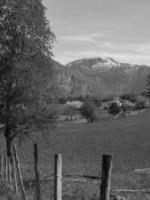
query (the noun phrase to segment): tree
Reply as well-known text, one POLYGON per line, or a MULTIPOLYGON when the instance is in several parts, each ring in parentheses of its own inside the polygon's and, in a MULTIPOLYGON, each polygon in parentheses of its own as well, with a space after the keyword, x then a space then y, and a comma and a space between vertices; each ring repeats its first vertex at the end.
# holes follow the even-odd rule
POLYGON ((150 98, 150 74, 148 74, 146 81, 146 88, 144 92, 143 91, 143 95, 149 98, 150 98))
POLYGON ((48 22, 45 16, 45 9, 41 0, 1 0, 0 3, 0 123, 4 124, 4 135, 6 139, 7 151, 8 156, 11 157, 11 145, 14 138, 23 134, 28 133, 30 129, 41 128, 52 119, 52 115, 50 112, 50 104, 52 97, 50 92, 52 87, 49 80, 52 73, 52 63, 51 59, 52 53, 52 45, 55 40, 55 35, 51 30, 48 22))
POLYGON ((98 109, 93 102, 89 101, 88 101, 86 102, 85 102, 81 108, 81 114, 86 118, 88 123, 91 122, 92 122, 98 119, 99 117, 98 109))
POLYGON ((149 107, 149 102, 147 98, 148 97, 142 96, 137 96, 135 105, 135 109, 139 110, 142 109, 149 107))
POLYGON ((128 94, 125 94, 121 95, 121 99, 123 100, 127 100, 134 103, 136 102, 136 95, 132 93, 128 94))
POLYGON ((79 113, 77 109, 73 106, 69 106, 71 105, 67 106, 66 107, 63 114, 67 116, 67 118, 71 120, 72 121, 73 120, 73 116, 74 116, 79 113))
POLYGON ((109 113, 114 114, 112 115, 117 115, 121 110, 121 106, 116 103, 118 102, 114 102, 110 105, 109 109, 109 113))

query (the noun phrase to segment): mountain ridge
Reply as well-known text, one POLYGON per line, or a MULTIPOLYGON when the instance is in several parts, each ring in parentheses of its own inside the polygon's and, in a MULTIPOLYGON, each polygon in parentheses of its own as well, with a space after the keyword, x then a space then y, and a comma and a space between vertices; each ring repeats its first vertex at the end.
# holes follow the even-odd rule
POLYGON ((105 58, 98 57, 94 58, 85 58, 73 61, 65 65, 61 65, 60 63, 54 64, 57 66, 56 75, 56 81, 58 85, 59 91, 59 96, 74 96, 72 97, 81 96, 87 96, 85 95, 105 97, 111 95, 120 95, 126 93, 135 93, 137 94, 143 92, 146 86, 146 82, 147 76, 150 72, 150 67, 146 65, 142 65, 123 63, 118 62, 112 58, 108 57, 105 58))

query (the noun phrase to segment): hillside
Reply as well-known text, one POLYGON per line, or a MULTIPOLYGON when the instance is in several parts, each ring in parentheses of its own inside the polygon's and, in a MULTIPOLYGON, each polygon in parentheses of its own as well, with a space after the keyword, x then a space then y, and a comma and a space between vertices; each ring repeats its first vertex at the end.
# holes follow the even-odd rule
POLYGON ((68 63, 65 67, 57 62, 55 63, 56 71, 56 80, 59 90, 59 96, 77 96, 84 95, 82 96, 90 95, 103 97, 111 95, 118 95, 126 93, 142 93, 146 86, 146 80, 147 76, 150 72, 150 68, 148 66, 140 65, 133 65, 125 63, 120 63, 111 58, 91 58, 87 59, 82 59, 68 63))

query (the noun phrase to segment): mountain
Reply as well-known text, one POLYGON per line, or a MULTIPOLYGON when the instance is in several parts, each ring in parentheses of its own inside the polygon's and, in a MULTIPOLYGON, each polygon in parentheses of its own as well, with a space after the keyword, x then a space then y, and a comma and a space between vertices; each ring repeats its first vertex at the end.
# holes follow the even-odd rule
POLYGON ((80 96, 80 95, 84 96, 89 95, 94 96, 105 97, 111 95, 118 95, 126 93, 139 93, 143 92, 146 86, 146 80, 147 76, 150 72, 150 67, 143 65, 136 65, 125 63, 120 63, 109 57, 104 58, 96 58, 82 59, 71 62, 64 66, 59 63, 54 61, 55 65, 55 75, 56 85, 58 85, 59 92, 57 93, 61 96, 80 96))

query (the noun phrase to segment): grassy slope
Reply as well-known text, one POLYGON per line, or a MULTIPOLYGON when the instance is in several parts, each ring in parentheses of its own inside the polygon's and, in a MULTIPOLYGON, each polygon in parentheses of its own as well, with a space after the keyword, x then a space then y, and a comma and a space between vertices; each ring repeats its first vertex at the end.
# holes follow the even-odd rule
MULTIPOLYGON (((113 188, 125 188, 142 187, 145 183, 146 179, 134 173, 133 174, 133 169, 150 167, 150 112, 149 110, 135 116, 131 116, 127 118, 117 119, 109 121, 103 121, 91 124, 74 124, 67 126, 60 126, 50 133, 50 136, 45 139, 41 138, 38 138, 39 150, 40 173, 41 177, 47 177, 53 173, 53 159, 55 153, 63 153, 63 174, 88 175, 100 175, 101 159, 101 155, 104 153, 114 153, 113 184, 113 188)), ((32 141, 27 140, 20 146, 18 146, 19 155, 23 169, 24 178, 32 178, 33 169, 32 146, 32 141)), ((95 189, 88 189, 85 191, 92 191, 97 190, 98 192, 99 187, 89 185, 95 189)))
MULTIPOLYGON (((91 174, 95 175, 100 172, 100 167, 101 155, 104 153, 114 153, 114 171, 126 171, 142 167, 142 168, 150 166, 150 111, 146 111, 135 116, 131 116, 127 118, 117 119, 109 121, 103 121, 91 124, 75 124, 67 126, 62 126, 50 133, 50 137, 46 138, 46 143, 40 139, 38 140, 40 151, 41 167, 47 168, 45 167, 54 168, 49 166, 53 161, 53 155, 56 153, 62 153, 64 160, 64 172, 74 174, 91 174)), ((31 164, 32 148, 31 144, 27 141, 20 149, 22 153, 21 154, 22 161, 28 160, 31 164)))

